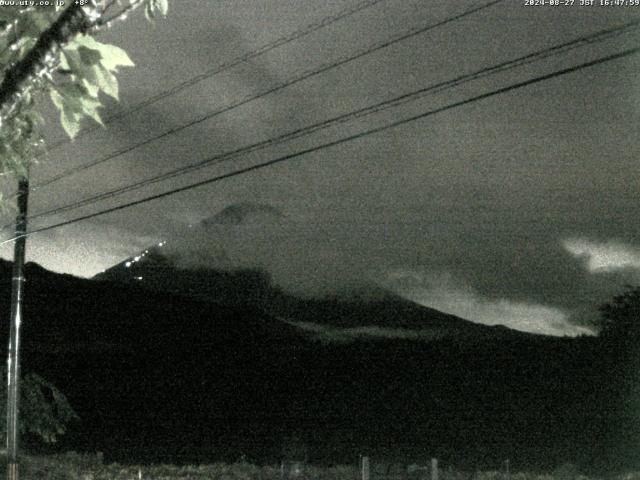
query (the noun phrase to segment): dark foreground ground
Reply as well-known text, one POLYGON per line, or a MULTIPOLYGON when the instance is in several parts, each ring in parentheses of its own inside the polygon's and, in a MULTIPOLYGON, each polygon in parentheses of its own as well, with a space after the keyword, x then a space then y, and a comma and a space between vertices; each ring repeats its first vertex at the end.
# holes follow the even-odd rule
MULTIPOLYGON (((43 480, 132 480, 136 479, 159 480, 198 480, 202 479, 237 480, 358 480, 362 478, 357 459, 350 465, 326 466, 322 467, 307 465, 289 475, 283 475, 282 465, 260 466, 245 462, 177 466, 173 465, 124 465, 116 463, 106 464, 101 455, 88 455, 71 452, 62 455, 40 456, 24 456, 21 462, 20 478, 26 480, 36 479, 43 480)), ((564 464, 549 472, 535 472, 478 471, 474 472, 462 471, 450 466, 443 466, 438 473, 439 480, 593 480, 601 478, 609 480, 640 480, 640 472, 629 472, 622 474, 584 477, 573 464, 564 464)), ((370 475, 371 480, 430 480, 430 470, 421 464, 393 463, 372 459, 370 475)), ((0 478, 6 478, 6 458, 2 457, 0 478)))

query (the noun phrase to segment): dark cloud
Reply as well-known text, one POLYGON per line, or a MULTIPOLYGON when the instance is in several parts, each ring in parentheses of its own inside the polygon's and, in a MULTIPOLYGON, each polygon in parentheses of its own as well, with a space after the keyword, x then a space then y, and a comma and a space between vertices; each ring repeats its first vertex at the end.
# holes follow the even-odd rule
POLYGON ((276 220, 280 219, 282 215, 281 211, 277 208, 270 205, 248 202, 243 202, 238 204, 230 205, 214 215, 210 217, 203 219, 200 225, 205 228, 217 225, 243 225, 255 223, 256 221, 263 222, 267 219, 276 220))

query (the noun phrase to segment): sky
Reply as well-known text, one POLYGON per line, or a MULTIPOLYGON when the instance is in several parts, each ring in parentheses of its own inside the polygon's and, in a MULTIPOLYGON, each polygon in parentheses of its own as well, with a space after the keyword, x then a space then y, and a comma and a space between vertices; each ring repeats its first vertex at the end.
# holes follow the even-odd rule
MULTIPOLYGON (((424 305, 482 323, 556 335, 592 334, 598 306, 629 284, 640 283, 640 208, 637 134, 640 108, 639 58, 636 54, 469 104, 224 181, 29 237, 26 257, 55 271, 90 277, 159 241, 201 266, 214 266, 224 251, 226 268, 259 266, 269 272, 277 284, 299 295, 322 295, 373 282, 424 305), (243 221, 202 226, 201 222, 234 205, 253 205, 255 211, 243 221)), ((109 190, 439 82, 639 18, 640 7, 595 5, 527 6, 525 0, 506 1, 352 61, 36 191, 30 197, 31 214, 109 190)), ((407 31, 456 15, 486 2, 439 0, 384 0, 375 5, 206 80, 50 152, 32 171, 32 184, 145 139, 250 95, 407 31)), ((173 0, 168 17, 150 23, 137 14, 98 37, 126 49, 137 66, 120 73, 121 103, 105 100, 105 117, 357 3, 353 0, 173 0)), ((456 87, 395 108, 61 215, 32 221, 31 228, 40 227, 262 162, 638 45, 638 32, 633 32, 456 87)), ((42 109, 48 122, 46 135, 51 145, 64 136, 52 107, 43 98, 42 109)), ((0 255, 10 259, 12 245, 3 245, 0 255)))

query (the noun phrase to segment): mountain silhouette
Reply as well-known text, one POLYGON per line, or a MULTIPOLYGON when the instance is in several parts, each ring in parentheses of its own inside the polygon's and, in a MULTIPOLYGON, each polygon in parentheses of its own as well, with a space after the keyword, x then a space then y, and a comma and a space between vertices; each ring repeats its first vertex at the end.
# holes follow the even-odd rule
POLYGON ((161 250, 164 245, 162 241, 156 246, 151 247, 95 276, 94 280, 131 284, 157 292, 165 292, 223 305, 251 305, 274 317, 300 327, 313 336, 327 340, 334 338, 344 341, 349 339, 382 336, 400 336, 419 339, 431 339, 452 336, 469 339, 494 338, 532 335, 498 326, 489 326, 476 323, 420 305, 373 284, 364 286, 335 295, 314 298, 288 294, 272 284, 267 273, 254 269, 236 269, 224 270, 197 266, 187 269, 161 250))
MULTIPOLYGON (((146 285, 154 276, 146 270, 142 280, 108 276, 134 267, 119 267, 97 280, 52 273, 34 264, 27 264, 21 358, 24 372, 34 371, 61 388, 81 418, 57 448, 105 452, 107 460, 190 463, 237 460, 242 455, 261 464, 280 460, 283 440, 294 435, 306 444, 313 463, 352 463, 361 453, 380 458, 420 461, 435 455, 444 464, 463 469, 498 468, 507 457, 515 469, 549 469, 567 462, 588 465, 632 463, 639 460, 635 446, 640 433, 621 413, 625 397, 614 388, 617 368, 596 338, 567 339, 532 335, 472 324, 379 292, 374 298, 301 299, 281 294, 258 272, 205 272, 189 277, 193 291, 146 285), (359 336, 349 343, 320 341, 299 323, 319 325, 324 317, 328 326, 343 329, 383 324, 393 318, 397 329, 407 331, 428 321, 436 329, 450 324, 470 334, 434 336, 429 342, 404 336, 359 336), (202 281, 224 293, 211 300, 195 288, 202 281), (622 444, 616 436, 617 431, 625 432, 622 444), (293 322, 283 314, 305 319, 293 322)), ((0 312, 9 318, 11 263, 0 261, 0 312)), ((149 265, 165 269, 182 284, 178 269, 150 255, 149 265)), ((0 332, 8 338, 8 322, 0 323, 0 332)))

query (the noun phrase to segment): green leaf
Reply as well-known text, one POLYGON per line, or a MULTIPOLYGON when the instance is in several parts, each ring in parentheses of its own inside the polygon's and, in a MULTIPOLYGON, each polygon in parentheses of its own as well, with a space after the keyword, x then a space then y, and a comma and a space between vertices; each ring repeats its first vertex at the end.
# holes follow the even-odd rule
POLYGON ((98 91, 102 90, 108 95, 118 100, 118 85, 116 77, 104 66, 103 62, 104 58, 101 51, 96 49, 81 46, 76 50, 65 51, 64 55, 66 62, 73 74, 81 80, 81 84, 86 88, 86 92, 81 92, 84 94, 94 98, 98 98, 98 91))
POLYGON ((98 108, 102 106, 99 100, 91 97, 85 86, 73 84, 67 84, 58 88, 58 90, 51 90, 51 100, 61 113, 61 122, 64 129, 72 140, 76 136, 80 128, 80 123, 83 116, 89 117, 101 125, 104 125, 98 113, 98 108))
POLYGON ((105 68, 100 65, 95 66, 97 81, 98 79, 97 85, 102 91, 117 101, 119 100, 119 88, 117 79, 114 74, 105 68))
POLYGON ((61 112, 64 108, 64 102, 61 95, 59 94, 57 90, 53 89, 50 90, 50 95, 52 102, 56 108, 61 112))
POLYGON ((84 64, 92 66, 100 63, 102 56, 101 52, 97 49, 89 48, 83 45, 78 48, 78 52, 82 61, 84 64))
POLYGON ((64 108, 61 113, 61 123, 65 131, 70 138, 74 139, 80 129, 80 116, 66 108, 64 108))
POLYGON ((62 127, 70 138, 73 139, 78 132, 80 127, 79 116, 71 109, 66 105, 65 100, 57 90, 51 88, 50 93, 51 99, 56 108, 60 111, 62 127))
POLYGON ((27 172, 27 163, 21 155, 8 143, 2 142, 0 145, 0 162, 3 171, 9 171, 19 176, 24 176, 27 172))
POLYGON ((81 99, 82 111, 85 115, 91 118, 102 126, 105 126, 97 110, 103 105, 97 100, 89 97, 85 97, 81 99))
POLYGON ((76 114, 83 115, 91 118, 98 123, 104 125, 97 111, 98 108, 102 106, 101 102, 95 98, 91 97, 88 90, 81 84, 67 84, 59 87, 59 91, 62 96, 64 106, 76 114))
POLYGON ((120 66, 128 66, 133 67, 135 65, 126 52, 126 51, 120 48, 113 45, 103 44, 102 52, 103 56, 102 64, 109 70, 116 70, 120 66))
POLYGON ((70 69, 78 78, 87 80, 92 83, 97 84, 97 78, 94 70, 92 66, 84 63, 78 50, 66 50, 63 52, 70 69))
POLYGON ((151 2, 149 2, 145 4, 145 8, 144 13, 146 19, 152 23, 155 16, 155 12, 154 7, 151 2))
POLYGON ((57 89, 59 93, 62 97, 62 101, 63 107, 67 107, 76 112, 81 112, 82 109, 81 100, 85 90, 83 90, 75 84, 62 84, 57 89))
POLYGON ((88 95, 94 98, 98 98, 100 87, 90 82, 85 79, 82 80, 82 85, 86 88, 87 92, 88 95))
POLYGON ((93 37, 86 35, 76 37, 72 43, 67 46, 65 50, 72 49, 78 49, 82 46, 99 51, 102 57, 101 62, 104 67, 111 71, 116 71, 119 66, 136 66, 125 51, 117 46, 103 43, 96 41, 93 37))
POLYGON ((63 52, 60 54, 59 63, 59 68, 63 70, 70 70, 70 67, 67 61, 66 57, 63 52))
POLYGON ((158 9, 163 16, 166 16, 168 12, 168 0, 156 0, 156 5, 158 9))

